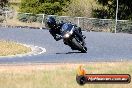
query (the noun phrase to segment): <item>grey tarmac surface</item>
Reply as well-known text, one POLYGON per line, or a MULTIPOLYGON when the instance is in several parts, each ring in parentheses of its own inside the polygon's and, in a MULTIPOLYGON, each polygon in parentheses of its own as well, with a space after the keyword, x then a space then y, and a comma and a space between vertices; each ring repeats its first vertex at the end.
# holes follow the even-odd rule
POLYGON ((62 40, 58 41, 58 42, 54 40, 52 36, 49 34, 48 30, 27 29, 13 28, 0 28, 0 40, 8 40, 17 42, 21 43, 25 43, 25 44, 38 46, 42 47, 46 49, 46 53, 40 54, 41 55, 31 56, 18 57, 10 58, 0 58, 0 64, 5 64, 24 63, 74 63, 92 62, 99 61, 97 62, 112 61, 131 61, 132 59, 132 35, 130 34, 126 34, 118 33, 116 34, 112 33, 94 32, 83 32, 84 35, 86 35, 86 40, 88 51, 87 53, 81 53, 77 51, 72 51, 69 46, 64 45, 62 40))

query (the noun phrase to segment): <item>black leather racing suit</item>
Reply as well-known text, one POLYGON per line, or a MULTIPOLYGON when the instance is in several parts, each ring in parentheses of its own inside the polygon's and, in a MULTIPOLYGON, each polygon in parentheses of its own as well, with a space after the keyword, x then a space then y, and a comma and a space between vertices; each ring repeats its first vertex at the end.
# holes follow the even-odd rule
POLYGON ((55 28, 50 28, 49 31, 52 36, 53 36, 56 41, 60 40, 62 38, 61 35, 61 28, 64 23, 61 23, 57 24, 53 27, 55 28))

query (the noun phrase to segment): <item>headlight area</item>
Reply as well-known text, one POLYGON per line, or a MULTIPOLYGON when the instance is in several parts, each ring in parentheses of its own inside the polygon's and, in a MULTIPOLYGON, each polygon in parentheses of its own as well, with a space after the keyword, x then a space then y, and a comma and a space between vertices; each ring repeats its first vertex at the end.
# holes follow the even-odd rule
POLYGON ((66 33, 64 36, 64 38, 68 38, 72 35, 70 33, 66 33))

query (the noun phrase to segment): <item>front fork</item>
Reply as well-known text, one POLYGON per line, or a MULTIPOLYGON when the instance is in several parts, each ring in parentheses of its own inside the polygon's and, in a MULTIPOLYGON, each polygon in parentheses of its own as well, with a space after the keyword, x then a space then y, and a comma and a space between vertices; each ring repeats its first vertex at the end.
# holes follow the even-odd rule
POLYGON ((72 35, 68 38, 64 38, 63 40, 64 44, 68 45, 72 45, 70 44, 72 39, 72 35))
POLYGON ((76 30, 77 31, 73 31, 75 32, 68 38, 63 39, 64 44, 69 46, 75 48, 73 44, 72 43, 72 38, 75 38, 81 45, 85 47, 86 45, 85 40, 80 33, 76 30))
POLYGON ((72 40, 73 36, 72 34, 69 38, 63 39, 64 44, 69 46, 69 48, 70 46, 72 50, 77 50, 77 48, 72 44, 72 40))
POLYGON ((86 45, 85 40, 82 36, 82 34, 81 34, 77 31, 75 31, 75 37, 78 42, 81 43, 82 46, 85 46, 86 45))

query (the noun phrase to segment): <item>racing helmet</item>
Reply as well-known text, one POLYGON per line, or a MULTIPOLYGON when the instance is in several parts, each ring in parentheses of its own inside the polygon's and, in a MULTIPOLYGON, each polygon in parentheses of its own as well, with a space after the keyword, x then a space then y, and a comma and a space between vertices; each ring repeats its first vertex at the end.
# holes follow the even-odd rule
POLYGON ((46 27, 50 28, 54 28, 56 25, 56 21, 54 17, 51 16, 47 18, 46 23, 46 27))

